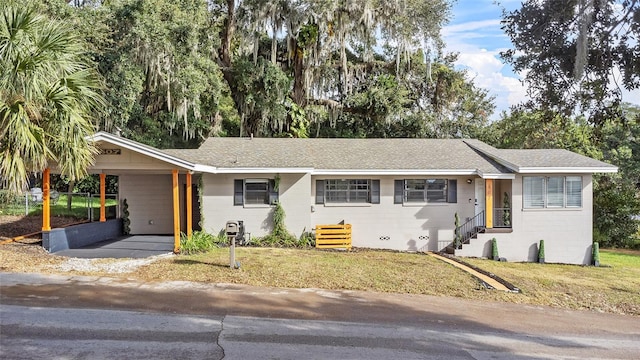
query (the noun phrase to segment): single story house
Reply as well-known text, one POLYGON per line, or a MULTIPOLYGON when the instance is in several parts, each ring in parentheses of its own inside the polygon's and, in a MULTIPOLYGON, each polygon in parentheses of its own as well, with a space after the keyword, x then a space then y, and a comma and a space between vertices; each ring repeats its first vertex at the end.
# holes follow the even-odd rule
POLYGON ((491 238, 497 238, 500 255, 510 261, 536 261, 538 240, 545 239, 546 262, 585 264, 591 263, 592 225, 592 175, 596 173, 617 172, 615 166, 565 150, 511 150, 497 149, 477 140, 461 139, 208 138, 199 149, 159 150, 103 131, 90 137, 102 150, 89 172, 119 176, 119 201, 127 201, 131 234, 168 234, 191 233, 192 227, 218 234, 229 220, 242 220, 251 236, 261 236, 271 232, 274 203, 279 201, 286 214, 286 227, 296 236, 321 224, 351 223, 353 246, 411 251, 441 251, 447 247, 460 256, 489 257, 491 238), (463 243, 459 249, 451 246, 458 233, 463 243))

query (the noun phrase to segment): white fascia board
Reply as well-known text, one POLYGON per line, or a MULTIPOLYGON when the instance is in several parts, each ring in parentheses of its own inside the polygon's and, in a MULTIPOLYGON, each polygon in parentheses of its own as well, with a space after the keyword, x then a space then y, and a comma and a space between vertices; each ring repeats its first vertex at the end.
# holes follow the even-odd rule
POLYGON ((356 170, 334 169, 316 169, 311 172, 311 175, 339 175, 337 176, 346 175, 391 175, 395 176, 408 175, 444 175, 455 176, 457 175, 462 176, 477 175, 477 171, 474 169, 440 169, 418 170, 414 169, 408 170, 356 170))
POLYGON ((210 173, 214 174, 217 172, 217 168, 212 166, 199 164, 195 164, 193 170, 194 172, 205 173, 210 173))
POLYGON ((245 174, 254 174, 277 173, 288 173, 293 174, 306 173, 310 173, 314 170, 311 168, 239 168, 216 168, 215 173, 222 174, 242 173, 245 174))
POLYGON ((574 168, 560 167, 520 167, 517 172, 527 174, 535 174, 550 173, 554 174, 571 173, 616 173, 619 169, 616 167, 578 167, 574 168))
POLYGON ((486 179, 504 179, 511 180, 515 179, 515 174, 513 173, 506 174, 502 173, 499 173, 495 174, 483 174, 482 173, 481 178, 486 179))
POLYGON ((99 132, 89 137, 88 140, 95 142, 101 141, 116 145, 124 148, 153 158, 165 162, 193 171, 197 164, 192 163, 162 152, 153 148, 147 146, 143 146, 124 138, 119 137, 103 132, 99 132))

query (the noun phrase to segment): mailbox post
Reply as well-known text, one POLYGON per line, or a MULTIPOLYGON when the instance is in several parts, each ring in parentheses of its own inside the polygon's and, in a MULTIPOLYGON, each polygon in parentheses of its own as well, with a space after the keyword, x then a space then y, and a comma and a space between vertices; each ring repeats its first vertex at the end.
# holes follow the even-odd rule
POLYGON ((236 237, 239 232, 239 225, 237 221, 228 221, 226 224, 226 231, 225 231, 230 243, 230 268, 232 269, 236 268, 235 253, 235 243, 236 237))

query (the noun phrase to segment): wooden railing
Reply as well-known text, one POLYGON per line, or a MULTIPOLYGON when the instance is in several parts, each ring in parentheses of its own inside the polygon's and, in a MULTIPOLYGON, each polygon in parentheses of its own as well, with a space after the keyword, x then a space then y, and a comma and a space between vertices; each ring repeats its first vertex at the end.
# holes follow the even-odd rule
POLYGON ((342 225, 338 224, 339 225, 316 225, 315 232, 316 230, 316 248, 342 248, 351 249, 352 245, 351 228, 351 224, 346 224, 342 225))

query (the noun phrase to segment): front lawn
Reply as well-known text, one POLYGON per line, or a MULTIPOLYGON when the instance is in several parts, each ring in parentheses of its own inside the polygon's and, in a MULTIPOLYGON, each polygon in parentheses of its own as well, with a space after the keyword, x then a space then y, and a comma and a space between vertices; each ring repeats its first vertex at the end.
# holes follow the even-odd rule
POLYGON ((599 311, 640 315, 640 252, 608 250, 601 250, 600 259, 602 267, 547 264, 498 262, 489 260, 473 259, 463 259, 468 263, 498 275, 519 287, 522 291, 523 298, 529 303, 575 309, 587 309, 599 311))
POLYGON ((527 263, 511 263, 477 259, 463 259, 468 263, 498 275, 521 289, 520 294, 484 289, 476 279, 450 265, 424 254, 404 253, 379 250, 356 249, 351 252, 295 249, 239 247, 235 257, 241 264, 241 269, 229 269, 229 248, 217 248, 206 253, 165 257, 146 265, 132 268, 131 272, 117 273, 104 269, 113 269, 131 260, 123 259, 91 259, 92 270, 68 271, 70 263, 81 262, 84 268, 88 264, 85 259, 72 259, 47 254, 40 246, 20 244, 0 245, 0 271, 57 273, 119 277, 144 281, 188 281, 210 283, 230 283, 272 287, 353 290, 449 296, 470 299, 508 302, 607 312, 640 316, 640 254, 601 250, 601 267, 527 263))

